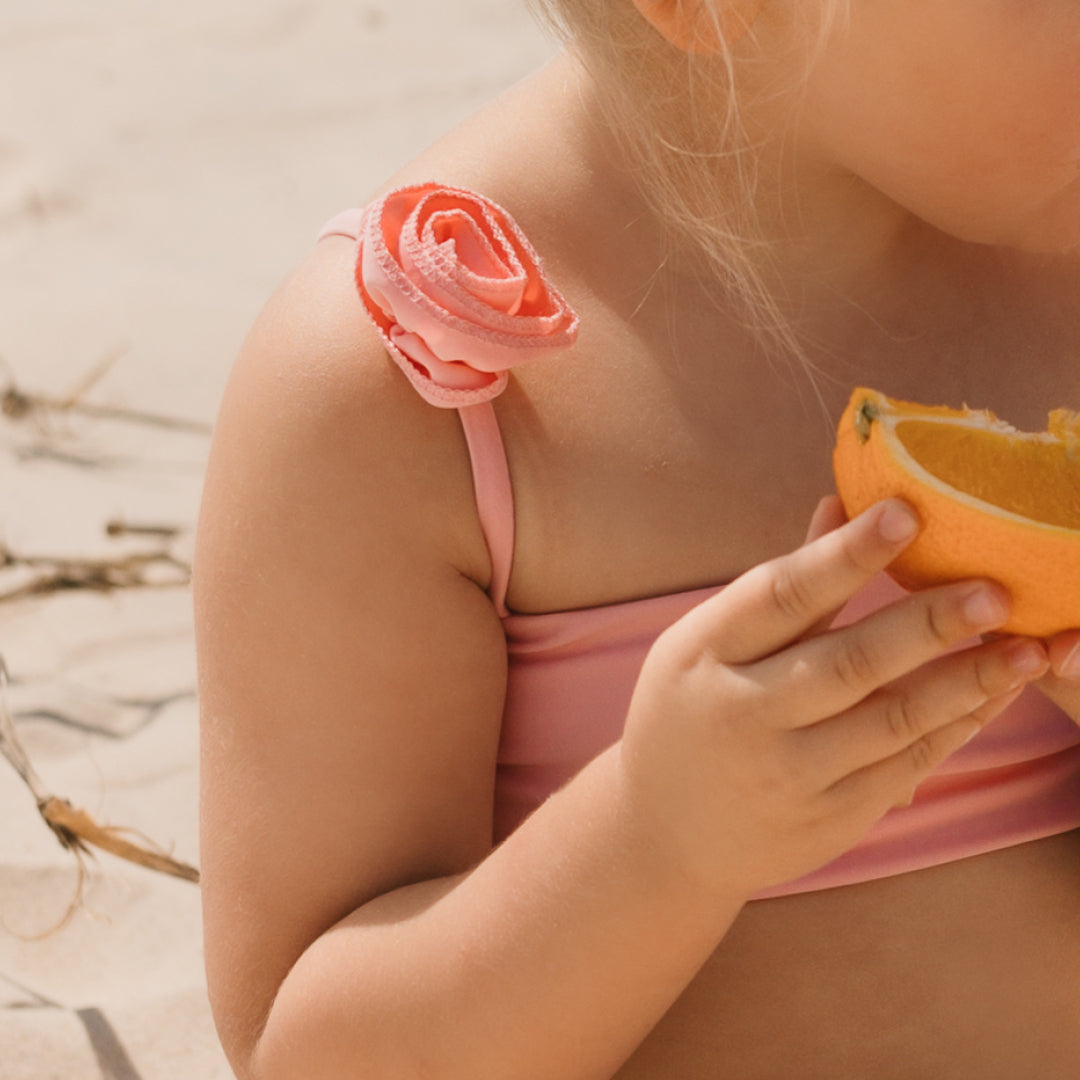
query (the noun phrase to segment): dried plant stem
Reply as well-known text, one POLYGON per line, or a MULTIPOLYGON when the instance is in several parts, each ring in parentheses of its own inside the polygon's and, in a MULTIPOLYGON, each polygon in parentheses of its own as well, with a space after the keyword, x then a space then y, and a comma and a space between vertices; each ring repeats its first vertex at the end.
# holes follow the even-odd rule
POLYGON ((20 566, 30 569, 34 575, 30 581, 0 593, 0 602, 78 589, 103 592, 134 588, 167 588, 187 586, 190 582, 191 566, 166 550, 130 553, 126 555, 106 558, 35 556, 18 555, 0 544, 0 570, 20 566), (171 575, 163 580, 154 580, 149 573, 155 569, 164 569, 171 575))
POLYGON ((24 391, 12 379, 0 393, 0 413, 13 420, 20 420, 33 416, 76 413, 94 418, 136 423, 171 430, 203 435, 212 434, 212 424, 115 406, 93 404, 82 400, 83 395, 96 384, 126 350, 125 346, 114 350, 93 365, 68 394, 59 397, 24 391))
POLYGON ((174 540, 184 531, 182 527, 174 525, 126 522, 122 519, 110 519, 106 524, 105 529, 106 535, 110 537, 137 536, 149 536, 167 540, 174 540))
MULTIPOLYGON (((64 848, 90 854, 89 845, 141 866, 195 883, 199 882, 199 870, 128 837, 139 837, 138 833, 122 827, 104 826, 95 821, 88 812, 74 806, 66 799, 51 796, 38 803, 39 812, 64 848)), ((144 844, 150 843, 143 837, 144 844)))
POLYGON ((93 847, 141 866, 195 883, 199 881, 198 870, 163 853, 143 838, 145 844, 137 841, 138 834, 126 828, 98 824, 89 813, 50 793, 36 772, 16 733, 6 697, 7 679, 6 666, 0 656, 0 750, 29 789, 44 821, 63 847, 75 855, 80 871, 78 890, 65 921, 80 901, 85 875, 84 857, 93 854, 93 847))

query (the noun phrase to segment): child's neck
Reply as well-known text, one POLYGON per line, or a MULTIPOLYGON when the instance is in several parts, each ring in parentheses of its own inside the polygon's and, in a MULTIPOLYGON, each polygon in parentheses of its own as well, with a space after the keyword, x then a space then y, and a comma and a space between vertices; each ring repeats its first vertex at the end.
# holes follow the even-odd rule
MULTIPOLYGON (((800 162, 798 218, 790 195, 764 220, 775 257, 772 282, 778 295, 788 297, 791 320, 824 378, 848 389, 853 382, 869 382, 895 393, 923 393, 949 400, 958 395, 994 406, 993 387, 1003 384, 1021 348, 1040 354, 1039 370, 1024 375, 1034 381, 1060 379, 1063 366, 1055 357, 1080 354, 1080 320, 1073 319, 1071 298, 1080 287, 1080 258, 1029 254, 959 241, 924 224, 867 185, 824 165, 815 171, 800 162)), ((670 236, 630 182, 617 145, 598 116, 587 75, 563 57, 535 78, 543 91, 533 100, 539 124, 559 117, 558 142, 571 151, 549 162, 536 206, 556 206, 550 247, 569 287, 577 279, 611 311, 653 342, 658 357, 668 353, 681 381, 709 380, 714 356, 754 355, 755 345, 738 318, 716 304, 715 276, 699 251, 689 242, 672 253, 670 236)), ((546 223, 540 215, 529 223, 547 252, 546 223)), ((514 101, 515 124, 521 129, 522 104, 514 101)), ((522 154, 535 152, 536 139, 523 143, 522 154)))

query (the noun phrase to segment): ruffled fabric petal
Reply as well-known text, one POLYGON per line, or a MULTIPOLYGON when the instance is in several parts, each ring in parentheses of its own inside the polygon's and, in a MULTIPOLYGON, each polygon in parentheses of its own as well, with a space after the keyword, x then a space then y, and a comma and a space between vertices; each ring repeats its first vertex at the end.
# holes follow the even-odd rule
POLYGON ((509 214, 489 199, 467 190, 424 184, 396 190, 368 206, 362 219, 356 277, 361 298, 384 339, 389 352, 425 400, 436 406, 456 408, 492 399, 506 387, 508 370, 526 360, 570 348, 577 336, 579 319, 544 273, 537 253, 509 214))

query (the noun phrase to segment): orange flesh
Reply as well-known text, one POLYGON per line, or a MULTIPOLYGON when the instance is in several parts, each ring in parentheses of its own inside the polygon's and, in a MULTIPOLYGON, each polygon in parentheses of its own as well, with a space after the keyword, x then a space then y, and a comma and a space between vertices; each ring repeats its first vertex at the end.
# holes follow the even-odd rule
POLYGON ((1018 438, 1016 434, 916 420, 901 420, 895 426, 896 435, 915 460, 932 475, 956 490, 1034 521, 1074 529, 1080 529, 1080 466, 1064 443, 1018 438))

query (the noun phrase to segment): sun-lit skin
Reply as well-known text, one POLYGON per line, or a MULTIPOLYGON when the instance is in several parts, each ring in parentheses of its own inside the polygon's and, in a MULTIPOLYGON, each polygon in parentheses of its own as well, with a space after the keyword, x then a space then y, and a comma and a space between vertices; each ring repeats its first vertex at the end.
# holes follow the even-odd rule
MULTIPOLYGON (((875 880, 760 902, 747 897, 839 854, 1053 663, 1059 674, 1080 633, 1067 631, 1048 643, 994 634, 1007 620, 1007 597, 990 583, 959 582, 917 593, 832 630, 832 616, 910 541, 902 506, 885 504, 845 524, 828 463, 835 422, 854 384, 877 386, 898 398, 989 407, 1027 428, 1076 394, 1078 260, 1052 254, 1080 240, 1076 158, 1080 148, 1080 5, 1062 0, 856 0, 803 89, 785 17, 825 0, 766 0, 737 47, 761 82, 787 92, 745 101, 742 116, 754 141, 769 279, 788 302, 813 365, 772 364, 703 259, 675 246, 604 125, 592 72, 565 55, 494 102, 388 181, 387 189, 430 179, 479 191, 511 210, 582 321, 574 354, 520 365, 495 408, 512 475, 515 533, 508 606, 517 613, 562 612, 732 582, 661 635, 637 682, 623 735, 492 850, 491 788, 503 720, 507 645, 486 590, 492 574, 457 416, 427 406, 395 373, 356 305, 353 242, 325 239, 267 307, 237 364, 216 432, 198 544, 204 908, 211 996, 227 1050, 244 1080, 361 1075, 666 1080, 792 1076, 814 1080, 1069 1076, 1080 1042, 1080 830, 875 880)), ((604 0, 637 11, 660 9, 670 41, 703 0, 604 0)), ((1043 677, 1038 686, 1080 720, 1080 682, 1043 677)))
MULTIPOLYGON (((1029 252, 1070 253, 1080 242, 1080 4, 1059 0, 852 0, 849 20, 815 66, 799 111, 793 155, 803 188, 801 223, 814 232, 815 191, 827 207, 836 198, 875 223, 865 232, 886 247, 913 217, 959 240, 1029 252)), ((1042 689, 1080 719, 1080 633, 1069 631, 1049 643, 1055 673, 1073 678, 1047 678, 1042 689)))
MULTIPOLYGON (((825 282, 828 290, 857 296, 862 280, 897 272, 913 231, 927 232, 943 263, 956 254, 966 258, 971 244, 1018 255, 1072 253, 1080 242, 1080 5, 1063 0, 852 0, 827 46, 816 56, 806 84, 793 82, 778 98, 750 107, 744 121, 762 133, 767 163, 798 195, 779 195, 764 223, 778 251, 787 253, 789 272, 825 282)), ((1048 642, 1053 671, 1040 685, 1058 704, 1080 720, 1080 631, 1069 631, 1048 642)), ((736 44, 744 50, 785 40, 791 28, 782 7, 754 4, 742 8, 754 16, 752 41, 736 44)), ((660 2, 656 19, 661 33, 685 46, 693 32, 677 24, 674 11, 692 19, 695 5, 660 2)))
POLYGON ((799 126, 799 143, 807 165, 817 164, 839 183, 853 177, 922 220, 961 240, 1053 252, 1075 248, 1080 238, 1080 5, 1060 0, 853 0, 849 22, 822 56, 811 77, 799 126))

